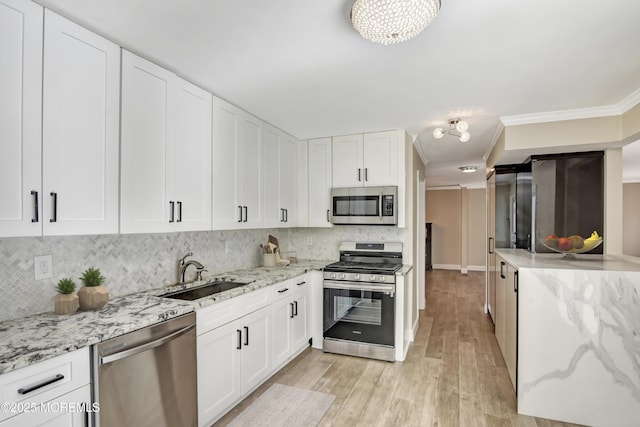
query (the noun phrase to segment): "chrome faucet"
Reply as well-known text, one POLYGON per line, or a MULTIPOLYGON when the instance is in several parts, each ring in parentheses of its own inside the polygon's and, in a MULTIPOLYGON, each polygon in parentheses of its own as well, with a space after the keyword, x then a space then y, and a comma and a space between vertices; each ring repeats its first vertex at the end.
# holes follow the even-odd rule
POLYGON ((190 252, 180 259, 178 263, 177 276, 177 281, 180 285, 185 283, 185 277, 186 271, 189 266, 193 265, 197 269, 196 276, 197 280, 202 278, 202 272, 205 271, 205 267, 199 262, 195 260, 186 261, 186 259, 194 254, 190 252))

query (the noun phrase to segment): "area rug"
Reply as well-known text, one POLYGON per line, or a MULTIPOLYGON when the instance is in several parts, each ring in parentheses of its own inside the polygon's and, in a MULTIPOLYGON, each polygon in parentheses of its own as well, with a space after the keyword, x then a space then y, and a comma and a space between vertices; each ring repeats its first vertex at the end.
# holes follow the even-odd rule
POLYGON ((298 426, 302 427, 315 426, 319 423, 327 410, 335 399, 334 395, 278 384, 274 384, 238 415, 228 426, 232 427, 251 426, 267 426, 271 427, 288 426, 298 426))

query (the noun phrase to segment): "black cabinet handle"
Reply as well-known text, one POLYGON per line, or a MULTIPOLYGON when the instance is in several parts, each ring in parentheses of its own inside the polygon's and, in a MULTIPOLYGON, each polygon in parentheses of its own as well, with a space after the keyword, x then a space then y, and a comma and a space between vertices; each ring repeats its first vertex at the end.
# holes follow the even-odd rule
POLYGON ((29 387, 23 388, 18 389, 18 393, 22 395, 24 395, 41 388, 64 379, 64 375, 60 374, 57 374, 56 376, 48 380, 46 380, 38 384, 29 387))
POLYGON ((360 183, 361 179, 361 170, 362 169, 358 168, 358 180, 360 183))
POLYGON ((178 210, 178 217, 177 222, 182 222, 182 202, 180 201, 177 202, 178 210))
POLYGON ((500 276, 503 280, 504 279, 506 278, 503 271, 503 267, 506 265, 504 261, 503 263, 501 260, 500 265, 500 276))
POLYGON ((244 326, 245 334, 245 340, 244 345, 247 346, 249 345, 249 328, 248 326, 244 326))
POLYGON ((170 212, 169 223, 173 223, 174 221, 175 201, 169 201, 170 207, 170 212))
POLYGON ((297 316, 298 314, 298 302, 296 301, 294 301, 294 316, 297 316))
POLYGON ((288 222, 288 209, 284 209, 285 215, 285 222, 288 222))
POLYGON ((280 290, 278 290, 278 293, 283 293, 289 290, 288 288, 284 288, 280 290))
POLYGON ((330 222, 330 210, 328 209, 326 214, 327 216, 327 222, 330 222))
POLYGON ((306 281, 301 281, 303 282, 299 282, 298 281, 297 286, 300 286, 306 284, 306 281))
POLYGON ((53 208, 52 217, 50 220, 51 223, 57 222, 57 193, 55 192, 51 192, 50 195, 52 196, 53 200, 53 208))
POLYGON ((239 213, 239 217, 238 222, 242 222, 242 206, 238 205, 239 213))
POLYGON ((291 313, 289 317, 292 318, 294 317, 294 304, 292 303, 290 303, 291 313))
POLYGON ((247 222, 248 218, 248 207, 246 206, 243 207, 244 211, 244 221, 242 222, 247 222))
POLYGON ((491 243, 494 238, 493 237, 489 237, 488 240, 488 252, 489 254, 493 254, 493 252, 491 248, 492 247, 491 243))
POLYGON ((242 331, 239 329, 237 329, 238 339, 237 344, 238 342, 236 349, 241 350, 242 348, 242 331))
POLYGON ((365 172, 364 177, 365 177, 365 181, 368 181, 368 168, 365 168, 365 172))
POLYGON ((33 190, 29 193, 34 196, 34 218, 32 218, 31 223, 35 223, 39 222, 39 209, 38 196, 38 192, 33 190))
POLYGON ((514 287, 513 291, 516 293, 518 292, 519 282, 519 276, 518 271, 515 271, 514 274, 514 287))
POLYGON ((284 222, 284 209, 282 208, 280 208, 280 222, 284 222))

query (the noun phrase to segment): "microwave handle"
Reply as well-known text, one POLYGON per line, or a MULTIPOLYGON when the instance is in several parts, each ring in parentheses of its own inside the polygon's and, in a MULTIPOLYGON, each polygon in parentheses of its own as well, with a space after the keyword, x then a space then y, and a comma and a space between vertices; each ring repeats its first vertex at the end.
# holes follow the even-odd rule
POLYGON ((383 199, 383 195, 381 191, 379 194, 379 216, 380 220, 382 220, 383 212, 382 213, 383 206, 383 202, 382 204, 383 199))

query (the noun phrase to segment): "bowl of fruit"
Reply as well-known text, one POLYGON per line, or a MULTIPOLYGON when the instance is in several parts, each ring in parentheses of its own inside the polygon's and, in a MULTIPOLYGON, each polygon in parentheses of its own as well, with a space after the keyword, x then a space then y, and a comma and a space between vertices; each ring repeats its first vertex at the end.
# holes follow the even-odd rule
POLYGON ((563 253, 568 258, 575 258, 575 254, 585 253, 599 246, 603 241, 602 237, 595 231, 587 238, 576 235, 565 237, 559 237, 555 235, 550 235, 543 239, 540 239, 540 243, 547 248, 555 252, 563 253))

